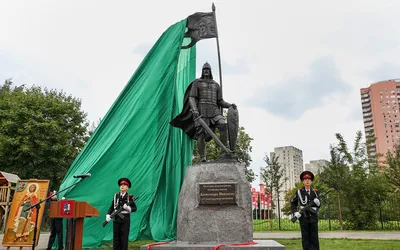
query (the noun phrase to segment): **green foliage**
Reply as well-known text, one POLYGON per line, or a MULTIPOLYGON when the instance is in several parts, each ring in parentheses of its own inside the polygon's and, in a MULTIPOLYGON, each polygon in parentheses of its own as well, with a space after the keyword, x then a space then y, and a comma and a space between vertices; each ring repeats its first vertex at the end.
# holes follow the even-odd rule
POLYGON ((393 190, 399 190, 400 188, 400 144, 397 144, 395 148, 394 152, 388 152, 386 156, 386 160, 387 166, 384 166, 383 169, 386 177, 393 190))
MULTIPOLYGON (((245 171, 248 182, 253 182, 255 179, 255 175, 253 171, 250 166, 252 160, 250 154, 252 152, 252 148, 251 143, 253 140, 245 131, 245 127, 240 127, 236 144, 236 154, 238 157, 239 161, 243 163, 245 167, 245 171)), ((216 160, 222 153, 221 149, 213 139, 206 144, 206 156, 207 160, 216 160)), ((197 146, 197 142, 196 140, 194 146, 193 159, 193 163, 199 162, 200 158, 197 146)), ((219 138, 219 131, 216 131, 216 134, 219 138)))
POLYGON ((291 215, 291 201, 295 195, 298 189, 303 187, 303 186, 302 182, 296 182, 295 187, 295 188, 287 190, 284 195, 285 204, 281 211, 282 211, 284 215, 291 215))
POLYGON ((281 164, 280 165, 278 161, 279 157, 274 154, 273 154, 271 158, 269 158, 267 154, 266 154, 264 158, 265 164, 266 162, 266 167, 264 168, 260 174, 261 176, 261 181, 265 183, 266 188, 271 192, 276 194, 276 198, 272 198, 275 200, 279 199, 279 192, 287 178, 285 177, 284 173, 284 169, 281 164))
POLYGON ((349 150, 346 142, 340 133, 336 134, 338 145, 331 145, 331 161, 327 168, 321 174, 321 180, 329 187, 335 189, 338 195, 339 213, 341 219, 340 199, 342 194, 347 208, 346 212, 347 220, 346 226, 350 229, 372 229, 376 227, 375 221, 378 219, 379 209, 379 201, 384 198, 386 193, 385 189, 386 185, 385 179, 377 173, 377 160, 373 158, 368 158, 365 144, 362 140, 362 132, 358 131, 355 138, 353 151, 349 150))
MULTIPOLYGON (((280 221, 280 230, 279 227, 279 221, 276 217, 271 219, 267 219, 263 220, 259 219, 257 220, 253 220, 253 228, 254 232, 280 231, 295 231, 299 232, 300 230, 300 226, 299 221, 298 221, 294 223, 290 219, 286 218, 281 218, 280 221)), ((329 228, 329 220, 325 219, 319 219, 318 222, 318 227, 319 231, 330 231, 329 228)), ((334 219, 330 220, 331 228, 332 231, 340 230, 340 225, 338 220, 332 220, 334 219)))
POLYGON ((58 188, 68 168, 88 139, 86 114, 81 110, 81 101, 65 93, 34 86, 30 88, 24 86, 14 87, 11 80, 7 80, 0 88, 0 165, 3 171, 16 174, 23 179, 34 178, 51 180, 51 189, 58 188))

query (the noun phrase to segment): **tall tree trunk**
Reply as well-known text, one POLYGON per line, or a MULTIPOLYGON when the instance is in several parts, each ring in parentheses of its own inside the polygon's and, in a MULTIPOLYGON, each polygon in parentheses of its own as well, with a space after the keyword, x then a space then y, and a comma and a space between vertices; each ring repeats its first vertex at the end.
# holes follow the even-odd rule
POLYGON ((340 227, 342 231, 343 229, 342 214, 341 210, 340 195, 340 191, 338 191, 338 203, 339 217, 340 227))
POLYGON ((279 193, 279 189, 277 192, 277 197, 278 213, 278 230, 281 230, 281 220, 280 222, 281 217, 280 212, 281 214, 280 207, 279 193))

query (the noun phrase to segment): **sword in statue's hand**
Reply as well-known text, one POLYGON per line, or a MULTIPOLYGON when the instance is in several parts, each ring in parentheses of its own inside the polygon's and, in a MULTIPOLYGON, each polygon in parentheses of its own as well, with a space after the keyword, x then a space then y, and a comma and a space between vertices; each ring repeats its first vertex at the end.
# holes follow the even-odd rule
POLYGON ((228 149, 220 140, 217 136, 204 121, 201 117, 203 116, 201 114, 194 119, 195 123, 197 120, 200 124, 206 131, 215 141, 221 148, 222 149, 228 154, 232 154, 233 152, 228 149))

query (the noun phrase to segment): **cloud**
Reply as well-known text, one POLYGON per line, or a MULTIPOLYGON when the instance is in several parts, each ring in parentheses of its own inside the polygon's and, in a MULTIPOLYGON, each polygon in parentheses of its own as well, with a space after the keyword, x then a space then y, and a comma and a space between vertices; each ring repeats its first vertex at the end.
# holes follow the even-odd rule
POLYGON ((257 90, 257 94, 248 102, 278 116, 293 120, 300 118, 307 110, 320 106, 324 101, 324 99, 335 93, 345 93, 351 86, 341 78, 340 72, 336 67, 333 57, 323 57, 312 62, 309 68, 309 73, 303 76, 293 77, 282 81, 275 85, 269 85, 257 90))
POLYGON ((154 45, 146 44, 140 43, 142 44, 137 45, 133 51, 134 54, 141 55, 139 56, 145 57, 152 47, 154 45))
MULTIPOLYGON (((206 61, 211 65, 213 72, 214 78, 217 79, 216 76, 218 75, 219 71, 218 57, 216 44, 215 39, 210 39, 206 40, 203 40, 197 43, 196 46, 197 53, 196 57, 197 67, 197 71, 200 75, 201 68, 206 61)), ((221 65, 223 76, 228 75, 242 75, 250 73, 250 69, 249 64, 246 59, 242 57, 236 58, 230 58, 227 61, 225 55, 221 50, 221 65)))
POLYGON ((384 80, 400 78, 400 65, 392 63, 383 63, 381 64, 380 64, 375 68, 367 72, 367 75, 374 81, 380 81, 384 80))
POLYGON ((359 105, 354 105, 350 107, 349 108, 349 113, 347 117, 346 118, 347 121, 355 121, 353 122, 361 121, 363 120, 361 104, 361 102, 360 100, 357 104, 359 105))

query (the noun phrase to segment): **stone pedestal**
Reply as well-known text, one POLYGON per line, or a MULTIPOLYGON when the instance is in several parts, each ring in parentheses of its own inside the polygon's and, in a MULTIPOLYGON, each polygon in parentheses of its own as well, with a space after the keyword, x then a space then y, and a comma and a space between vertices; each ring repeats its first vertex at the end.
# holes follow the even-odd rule
MULTIPOLYGON (((179 200, 177 224, 177 241, 168 244, 151 246, 151 249, 185 249, 210 250, 219 245, 225 244, 218 249, 260 249, 281 250, 286 248, 284 246, 272 240, 268 240, 254 241, 258 244, 240 246, 231 244, 236 244, 253 242, 253 234, 252 211, 251 191, 244 172, 244 166, 234 160, 223 160, 206 163, 199 163, 188 167, 180 193, 179 200)), ((145 245, 141 249, 147 249, 145 245)))
POLYGON ((223 162, 217 162, 198 164, 193 165, 187 168, 184 182, 180 193, 178 210, 177 231, 177 241, 197 244, 206 243, 236 243, 251 242, 253 239, 253 229, 251 209, 251 190, 245 176, 244 169, 237 161, 225 161, 223 162))
MULTIPOLYGON (((234 246, 228 245, 220 246, 217 250, 285 250, 286 248, 281 244, 273 240, 255 240, 256 245, 240 246, 234 246)), ((175 249, 184 250, 211 250, 218 245, 204 244, 190 244, 179 242, 171 242, 164 245, 155 245, 150 247, 150 250, 177 250, 175 249)), ((140 250, 147 250, 147 245, 145 246, 141 246, 140 250)))

